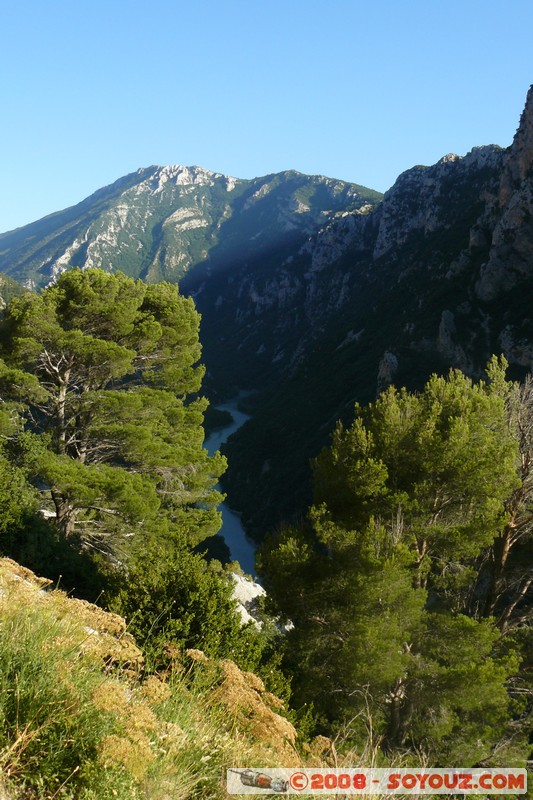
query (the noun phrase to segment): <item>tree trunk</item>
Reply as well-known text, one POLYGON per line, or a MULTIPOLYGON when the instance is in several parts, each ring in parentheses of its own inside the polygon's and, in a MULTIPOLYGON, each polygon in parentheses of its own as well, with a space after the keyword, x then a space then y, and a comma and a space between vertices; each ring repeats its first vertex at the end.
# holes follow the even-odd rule
POLYGON ((70 538, 74 533, 76 520, 79 510, 74 508, 60 495, 56 491, 52 490, 51 493, 56 510, 56 516, 57 526, 61 534, 66 538, 70 538))

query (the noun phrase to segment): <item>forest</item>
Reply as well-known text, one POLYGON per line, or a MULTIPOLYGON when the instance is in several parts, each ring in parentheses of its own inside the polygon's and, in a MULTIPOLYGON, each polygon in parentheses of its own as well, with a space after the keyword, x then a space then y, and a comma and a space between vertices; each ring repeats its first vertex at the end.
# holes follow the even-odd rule
MULTIPOLYGON (((203 446, 205 436, 199 316, 193 302, 168 283, 147 284, 118 273, 71 268, 39 294, 28 292, 11 299, 0 320, 0 552, 77 596, 126 617, 128 629, 145 648, 147 673, 162 674, 170 669, 177 649, 197 648, 210 657, 228 659, 260 676, 268 690, 281 697, 303 743, 320 733, 351 753, 373 750, 380 765, 400 758, 440 766, 522 766, 530 758, 533 705, 532 511, 533 479, 533 383, 508 381, 504 357, 491 357, 482 380, 475 381, 458 370, 432 376, 417 394, 390 385, 372 404, 355 407, 351 424, 338 424, 330 443, 313 461, 313 503, 301 520, 282 525, 267 536, 258 555, 258 571, 267 592, 262 627, 241 624, 232 593, 231 566, 209 557, 207 543, 220 527, 218 480, 227 466, 223 455, 209 456, 203 446)), ((3 717, 2 744, 9 747, 14 723, 3 717)))

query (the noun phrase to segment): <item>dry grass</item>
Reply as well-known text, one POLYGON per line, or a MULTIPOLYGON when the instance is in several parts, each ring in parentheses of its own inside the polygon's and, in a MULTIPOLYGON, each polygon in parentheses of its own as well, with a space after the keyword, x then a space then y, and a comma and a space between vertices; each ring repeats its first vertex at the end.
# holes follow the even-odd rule
POLYGON ((14 800, 190 800, 226 799, 225 776, 227 767, 245 764, 271 765, 297 762, 294 727, 276 713, 281 702, 267 693, 258 677, 240 671, 232 662, 212 663, 199 653, 187 668, 181 662, 164 680, 153 674, 141 680, 142 655, 119 617, 46 588, 43 582, 8 559, 0 559, 0 774, 5 782, 4 794, 11 790, 14 800))
POLYGON ((48 588, 31 573, 7 559, 0 559, 0 800, 226 800, 226 771, 228 767, 382 766, 379 747, 368 720, 368 745, 365 753, 355 753, 346 746, 350 731, 343 731, 335 742, 319 736, 299 754, 296 730, 281 714, 283 702, 266 691, 259 677, 239 669, 232 661, 212 661, 199 651, 191 651, 185 657, 176 652, 174 670, 166 676, 142 676, 142 654, 126 629, 123 619, 48 588))

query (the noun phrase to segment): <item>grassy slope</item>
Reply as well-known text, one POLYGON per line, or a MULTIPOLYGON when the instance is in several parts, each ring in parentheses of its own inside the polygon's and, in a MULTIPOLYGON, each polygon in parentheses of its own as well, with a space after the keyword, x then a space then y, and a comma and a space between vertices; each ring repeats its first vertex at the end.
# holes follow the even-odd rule
POLYGON ((242 764, 295 765, 301 763, 294 746, 296 733, 290 723, 273 710, 277 700, 266 693, 259 678, 240 671, 232 662, 212 663, 196 651, 176 662, 174 673, 164 676, 146 675, 142 669, 143 655, 125 629, 124 620, 82 601, 67 598, 62 592, 45 590, 47 582, 10 560, 0 559, 0 795, 22 800, 45 800, 58 797, 80 800, 106 800, 212 798, 225 798, 225 769, 242 764))

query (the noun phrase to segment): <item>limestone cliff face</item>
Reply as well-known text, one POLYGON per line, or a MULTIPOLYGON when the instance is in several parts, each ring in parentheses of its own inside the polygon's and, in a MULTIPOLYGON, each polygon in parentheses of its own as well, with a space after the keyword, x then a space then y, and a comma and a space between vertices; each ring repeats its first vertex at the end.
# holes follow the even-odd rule
POLYGON ((454 205, 454 198, 461 195, 466 185, 476 181, 481 172, 500 168, 502 160, 502 149, 493 145, 484 147, 476 147, 464 157, 453 154, 446 155, 436 164, 430 167, 418 166, 404 172, 386 194, 378 212, 379 225, 373 253, 374 258, 378 259, 407 243, 412 233, 422 233, 425 237, 442 229, 449 229, 456 220, 457 214, 461 214, 461 204, 454 205))
POLYGON ((500 292, 506 292, 530 279, 533 274, 533 85, 528 92, 526 103, 515 138, 505 157, 498 193, 488 207, 484 225, 492 228, 492 233, 488 260, 482 267, 479 281, 477 285, 477 295, 486 302, 496 298, 500 292))
MULTIPOLYGON (((473 274, 471 251, 487 246, 490 236, 477 222, 486 212, 487 203, 497 194, 506 151, 495 145, 475 148, 464 157, 448 154, 432 167, 416 166, 402 174, 376 207, 366 205, 348 212, 338 212, 291 254, 281 253, 266 262, 257 261, 238 266, 218 278, 212 276, 199 285, 192 272, 183 285, 192 291, 203 318, 207 357, 214 365, 224 363, 224 352, 234 347, 239 351, 242 377, 235 375, 235 386, 260 372, 262 377, 275 374, 294 375, 319 337, 336 325, 336 318, 352 318, 335 347, 342 350, 364 326, 358 319, 402 282, 411 284, 421 306, 403 321, 402 340, 418 352, 434 352, 450 365, 468 369, 473 365, 452 322, 455 309, 437 308, 434 320, 427 320, 426 298, 465 273, 473 274), (424 317, 424 325, 417 324, 416 317, 424 317)), ((394 351, 396 340, 385 341, 372 374, 379 373, 379 360, 384 350, 394 351)), ((235 363, 225 363, 224 374, 235 374, 235 363)), ((403 307, 387 311, 389 316, 403 314, 403 307)), ((467 300, 462 289, 458 304, 467 300)), ((374 347, 367 337, 362 346, 374 347)))
MULTIPOLYGON (((477 147, 463 157, 450 154, 431 167, 416 166, 402 174, 369 215, 335 216, 280 268, 271 264, 267 286, 292 285, 293 294, 283 293, 283 308, 271 290, 266 314, 266 283, 255 273, 255 306, 236 304, 234 319, 242 332, 237 342, 242 376, 253 375, 253 364, 262 358, 261 375, 270 383, 268 401, 227 445, 230 466, 223 483, 235 506, 243 512, 244 524, 258 537, 311 502, 310 483, 309 462, 327 442, 335 419, 351 420, 354 400, 365 404, 392 382, 418 390, 432 372, 446 373, 451 366, 480 378, 491 353, 505 353, 515 378, 533 367, 533 317, 531 305, 533 269, 533 93, 530 89, 514 144, 507 149, 492 145, 477 147), (246 347, 256 347, 249 361, 245 357, 246 347)), ((231 289, 221 293, 227 308, 231 289)), ((223 359, 223 350, 217 349, 215 360, 223 359)), ((206 306, 203 326, 211 314, 206 306)))
POLYGON ((522 113, 518 129, 506 160, 499 193, 499 202, 500 208, 505 208, 515 190, 521 186, 525 179, 531 176, 531 171, 533 164, 533 86, 531 86, 527 95, 525 107, 522 113))

